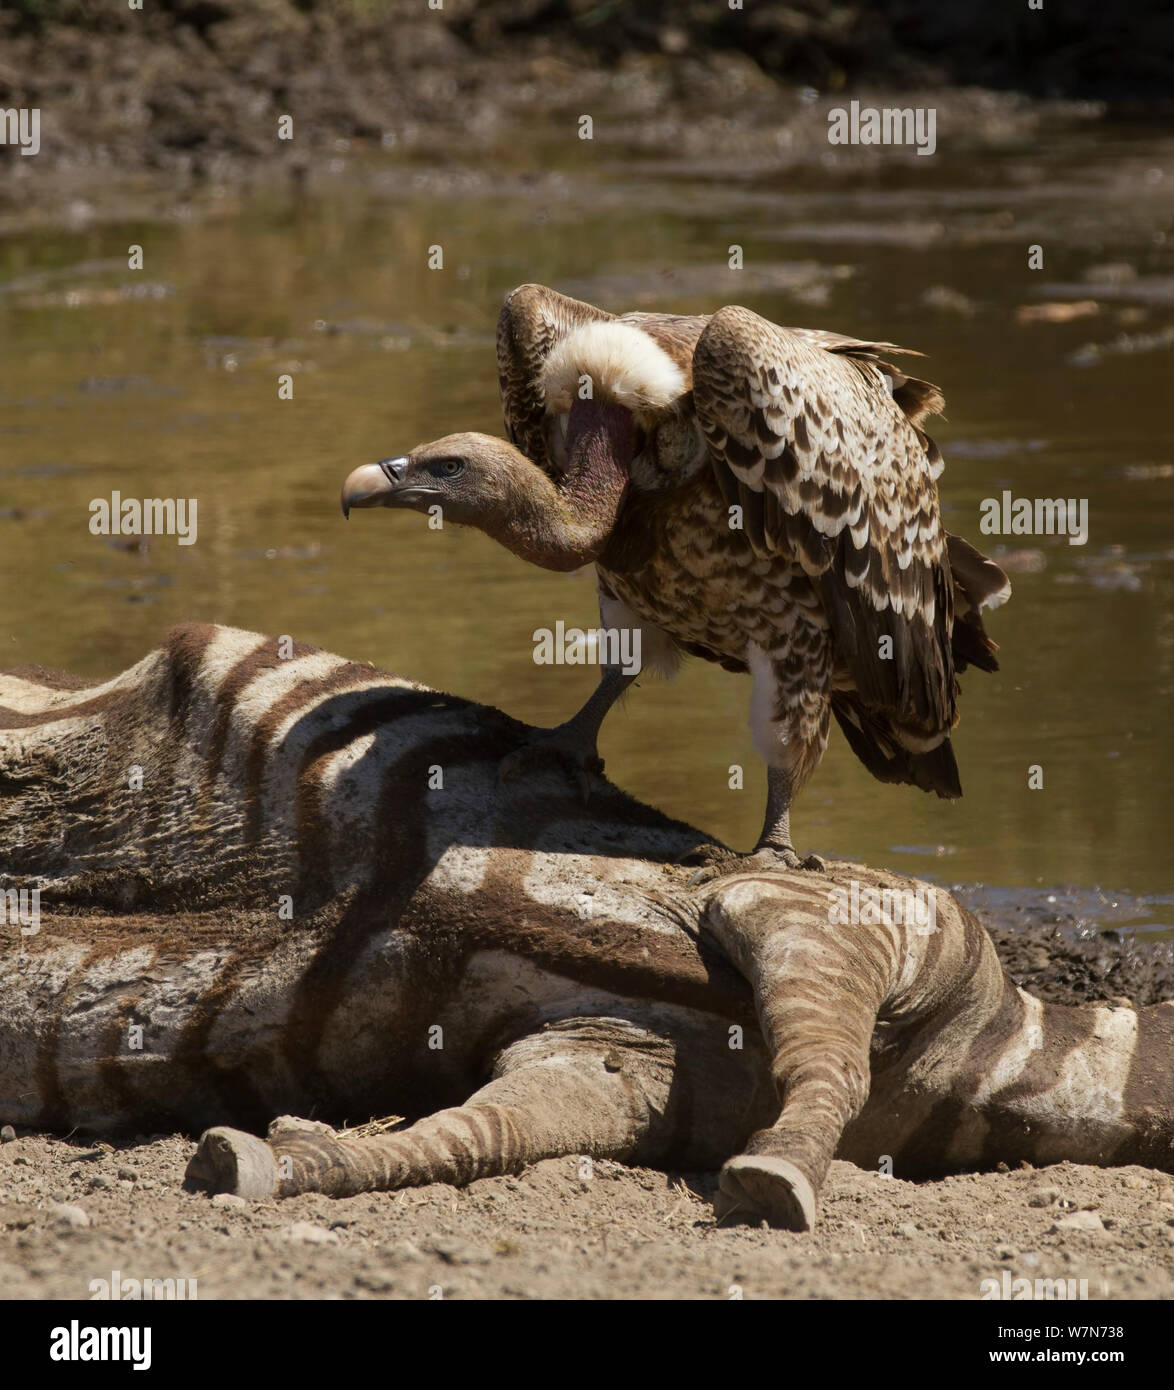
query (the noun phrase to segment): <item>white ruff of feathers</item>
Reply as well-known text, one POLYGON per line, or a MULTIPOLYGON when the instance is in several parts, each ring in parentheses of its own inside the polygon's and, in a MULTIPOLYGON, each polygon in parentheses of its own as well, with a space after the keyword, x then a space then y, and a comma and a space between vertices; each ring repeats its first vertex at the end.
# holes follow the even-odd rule
POLYGON ((547 414, 559 414, 569 411, 573 401, 579 397, 582 377, 591 379, 591 399, 615 403, 640 416, 659 414, 686 393, 685 375, 673 360, 650 336, 632 325, 616 322, 589 323, 574 330, 557 343, 544 363, 541 378, 547 414))

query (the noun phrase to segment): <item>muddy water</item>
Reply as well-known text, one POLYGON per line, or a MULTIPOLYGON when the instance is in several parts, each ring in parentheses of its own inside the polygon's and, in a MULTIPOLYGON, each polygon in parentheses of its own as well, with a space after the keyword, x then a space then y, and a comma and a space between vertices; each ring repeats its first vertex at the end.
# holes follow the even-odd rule
MULTIPOLYGON (((990 624, 1003 649, 1000 675, 967 674, 956 741, 966 797, 954 805, 872 781, 834 731, 832 748, 794 816, 797 845, 882 862, 943 881, 1065 891, 1076 914, 1154 930, 1171 924, 1170 701, 1174 662, 1169 404, 1174 378, 1174 160, 1152 133, 1097 128, 1018 149, 911 160, 907 168, 764 172, 731 179, 711 168, 622 165, 483 173, 341 164, 310 190, 206 196, 154 220, 108 215, 0 241, 0 663, 40 662, 105 676, 136 660, 170 623, 197 618, 295 636, 548 724, 566 716, 589 691, 590 671, 532 664, 534 628, 594 621, 593 580, 534 571, 473 532, 433 531, 416 515, 338 512, 338 484, 353 466, 452 430, 498 428, 492 330, 501 294, 519 281, 540 280, 611 306, 700 311, 739 301, 784 324, 824 326, 919 347, 950 405, 936 432, 948 464, 942 483, 947 526, 990 548, 1005 544, 1016 597, 990 624), (187 547, 166 536, 138 545, 89 533, 91 500, 121 496, 197 498, 198 542, 187 547), (1088 499, 1088 543, 1055 536, 981 536, 980 507, 1007 488, 1014 496, 1088 499), (1085 304, 1065 321, 1021 322, 1017 311, 1031 304, 1085 304), (144 246, 144 269, 126 270, 130 244, 144 246), (745 269, 727 268, 730 243, 744 247, 745 269), (432 244, 444 246, 444 270, 426 269, 432 244), (293 376, 294 400, 278 400, 278 376, 293 376), (1026 268, 1030 244, 1043 246, 1044 269, 1026 268)), ((740 846, 752 843, 762 813, 762 778, 745 729, 748 682, 695 662, 670 686, 646 681, 608 723, 602 745, 611 776, 635 794, 740 846), (748 768, 745 790, 729 790, 730 765, 748 768)))

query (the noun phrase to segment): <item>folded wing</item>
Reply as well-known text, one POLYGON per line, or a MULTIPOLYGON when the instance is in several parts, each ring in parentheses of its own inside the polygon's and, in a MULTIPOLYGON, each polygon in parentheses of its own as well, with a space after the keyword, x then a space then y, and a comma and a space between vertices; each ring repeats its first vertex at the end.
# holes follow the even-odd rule
POLYGON ((509 441, 533 462, 555 477, 560 471, 551 446, 542 382, 542 365, 555 346, 572 330, 589 323, 612 321, 615 316, 586 303, 568 297, 540 284, 525 284, 509 293, 499 316, 497 335, 497 360, 504 421, 509 441))
POLYGON ((936 483, 941 456, 916 423, 942 402, 936 388, 902 374, 874 356, 883 346, 816 332, 784 330, 739 306, 715 313, 698 340, 693 363, 694 404, 723 492, 756 555, 798 565, 817 586, 833 637, 840 685, 854 690, 854 702, 904 750, 922 754, 940 746, 956 720, 957 687, 952 647, 954 593, 945 533, 940 524, 936 483))

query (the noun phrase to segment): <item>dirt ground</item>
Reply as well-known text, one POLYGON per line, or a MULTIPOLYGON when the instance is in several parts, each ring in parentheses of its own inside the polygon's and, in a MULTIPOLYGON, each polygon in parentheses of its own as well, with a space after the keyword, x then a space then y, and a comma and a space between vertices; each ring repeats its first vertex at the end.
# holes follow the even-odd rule
MULTIPOLYGON (((812 1235, 716 1225, 712 1210, 715 1174, 668 1174, 600 1160, 585 1173, 578 1157, 547 1160, 514 1177, 333 1200, 319 1195, 255 1202, 183 1190, 184 1171, 195 1142, 179 1136, 147 1136, 124 1146, 24 1134, 0 1147, 0 1298, 89 1298, 92 1280, 194 1278, 199 1298, 705 1299, 754 1298, 981 1299, 986 1279, 1057 1279, 1086 1281, 1089 1300, 1174 1298, 1174 1175, 1133 1167, 1104 1170, 1073 1164, 962 1176, 915 1184, 835 1162, 826 1185, 819 1225, 812 1235)), ((1174 945, 1090 935, 1066 911, 1027 899, 1011 928, 992 926, 997 946, 1015 979, 1055 1003, 1116 996, 1143 1005, 1170 995, 1174 945)), ((981 894, 969 894, 971 905, 985 916, 981 894)))
POLYGON ((171 1136, 116 1150, 26 1136, 0 1150, 0 1298, 86 1298, 93 1279, 196 1279, 199 1299, 373 1298, 524 1299, 982 1298, 984 1278, 1086 1279, 1088 1299, 1174 1298, 1174 1178, 1135 1167, 1106 1171, 1070 1164, 912 1184, 834 1163, 817 1231, 810 1235, 714 1224, 712 1175, 669 1175, 601 1160, 586 1179, 575 1157, 544 1161, 517 1176, 479 1181, 460 1191, 447 1185, 336 1201, 316 1194, 259 1203, 185 1192, 180 1183, 193 1143, 171 1136))

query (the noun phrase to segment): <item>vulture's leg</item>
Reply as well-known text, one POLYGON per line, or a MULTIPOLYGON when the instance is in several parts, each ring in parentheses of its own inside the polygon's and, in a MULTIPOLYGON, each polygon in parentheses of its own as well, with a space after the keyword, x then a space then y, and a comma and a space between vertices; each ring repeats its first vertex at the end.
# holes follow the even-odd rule
POLYGON ((566 766, 587 800, 590 789, 590 776, 602 776, 604 765, 598 753, 598 737, 604 719, 610 709, 636 679, 635 674, 625 674, 620 667, 604 667, 596 689, 578 712, 562 724, 550 730, 544 730, 500 761, 498 776, 504 781, 527 775, 537 766, 556 761, 566 766))
POLYGON ((794 625, 791 645, 784 652, 767 654, 752 646, 748 657, 754 683, 750 720, 756 743, 767 764, 768 796, 763 826, 753 851, 746 856, 702 846, 686 859, 707 864, 692 879, 693 884, 708 882, 729 873, 763 869, 824 869, 824 863, 817 855, 801 856, 791 842, 790 813, 793 798, 816 769, 827 743, 831 705, 826 678, 830 668, 826 632, 812 623, 794 625))
POLYGON ((681 658, 674 642, 664 632, 644 620, 613 594, 600 576, 599 595, 601 625, 610 643, 609 656, 619 655, 624 664, 604 664, 598 686, 580 710, 567 721, 553 729, 539 731, 530 741, 504 758, 499 767, 499 777, 506 780, 518 777, 553 759, 567 767, 587 800, 591 775, 601 775, 604 767, 597 750, 599 731, 608 712, 643 671, 651 671, 671 679, 681 658))
POLYGON ((791 843, 790 810, 795 785, 791 771, 787 768, 767 767, 768 794, 763 826, 754 851, 748 859, 753 867, 767 866, 769 860, 777 861, 775 866, 796 869, 823 870, 824 862, 814 855, 800 857, 791 843))
POLYGON ((690 887, 712 882, 725 875, 756 870, 802 870, 823 871, 825 863, 818 855, 800 856, 791 844, 789 815, 795 787, 791 772, 785 768, 767 767, 768 793, 764 823, 754 850, 744 855, 710 844, 699 845, 684 856, 682 862, 704 864, 690 881, 690 887))

